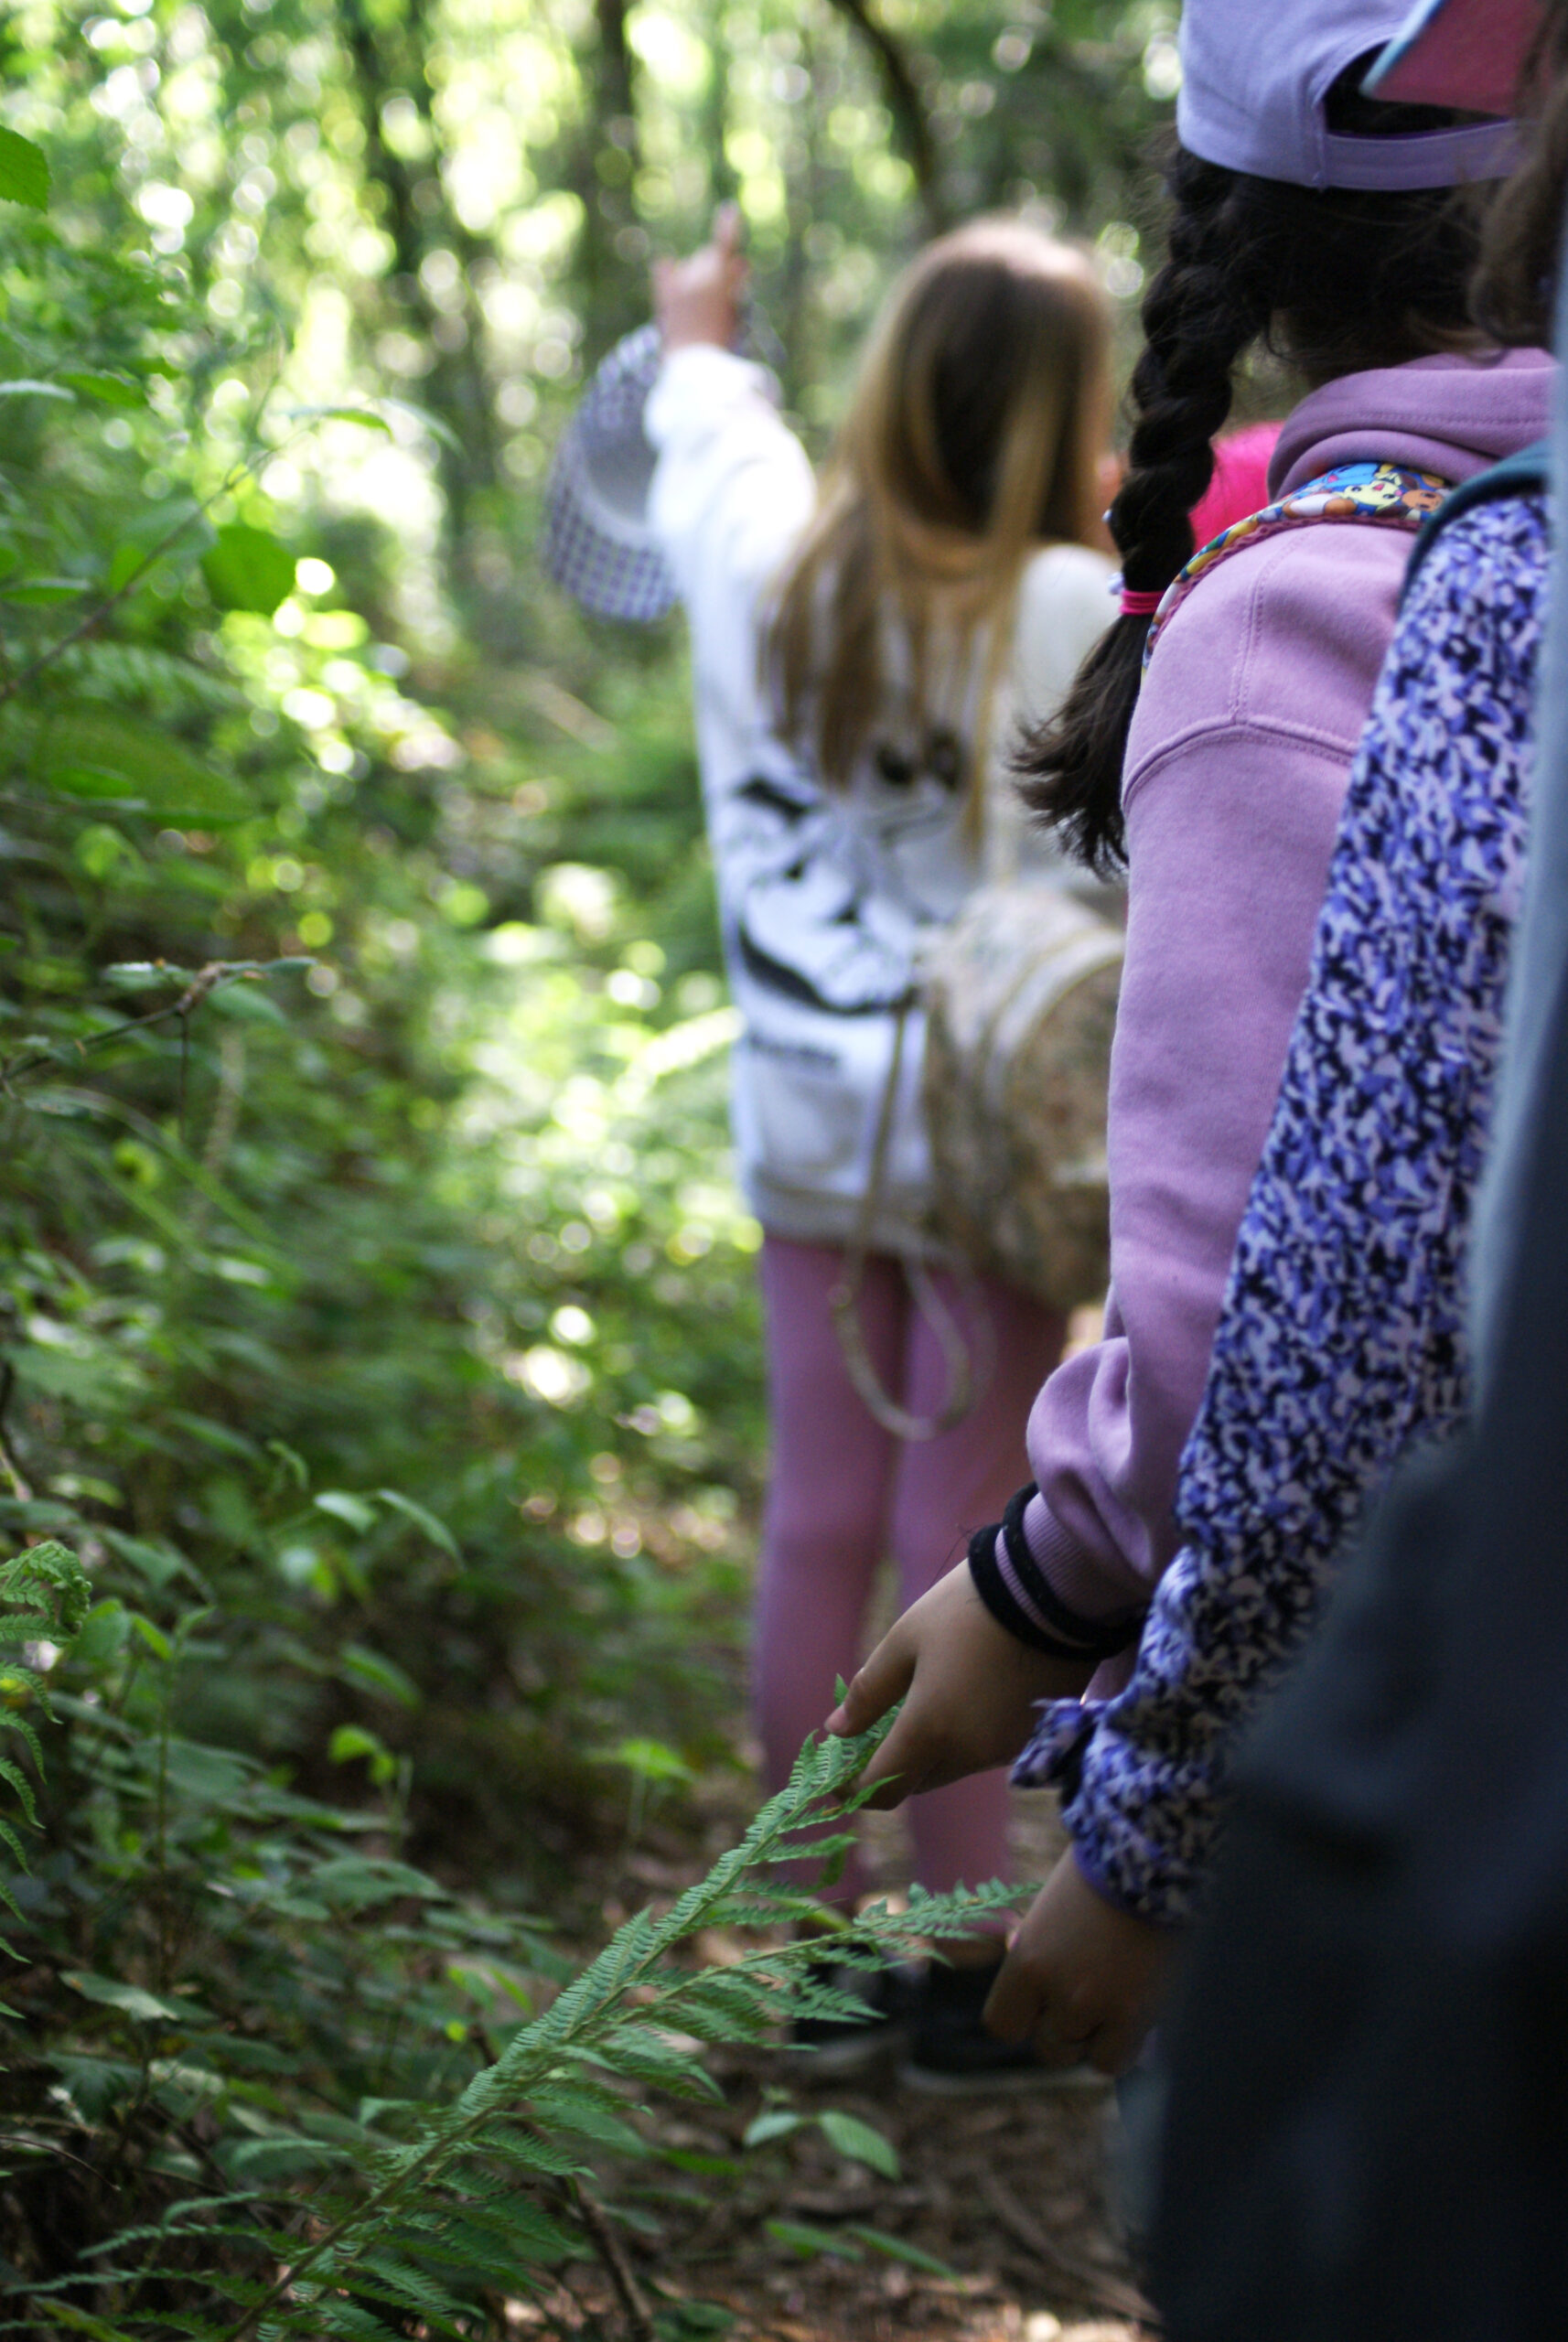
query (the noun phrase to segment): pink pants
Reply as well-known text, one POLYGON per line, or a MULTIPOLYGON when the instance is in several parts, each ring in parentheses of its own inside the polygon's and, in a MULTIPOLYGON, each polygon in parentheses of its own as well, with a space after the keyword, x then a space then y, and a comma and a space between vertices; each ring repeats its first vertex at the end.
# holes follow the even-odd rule
MULTIPOLYGON (((856 1671, 876 1565, 886 1552, 897 1570, 900 1606, 906 1608, 961 1558, 973 1528, 997 1518, 1028 1473, 1024 1437, 1030 1404, 1063 1348, 1064 1322, 1025 1295, 989 1279, 967 1285, 942 1277, 942 1295, 968 1327, 979 1305, 990 1317, 995 1363, 989 1386, 969 1416, 953 1430, 929 1442, 903 1444, 878 1425, 849 1381, 827 1299, 843 1266, 841 1250, 767 1237, 761 1259, 773 1440, 756 1627, 755 1696, 770 1789, 782 1787, 806 1734, 818 1729, 832 1706, 835 1678, 856 1671)), ((935 1893, 1006 1875, 1006 1779, 996 1770, 913 1800, 909 1808, 918 1881, 935 1893)), ((945 1395, 945 1373, 935 1336, 912 1301, 901 1265, 890 1256, 873 1256, 860 1295, 860 1318, 884 1388, 916 1413, 937 1413, 945 1395)), ((834 1898, 849 1902, 865 1888, 852 1864, 834 1898)))

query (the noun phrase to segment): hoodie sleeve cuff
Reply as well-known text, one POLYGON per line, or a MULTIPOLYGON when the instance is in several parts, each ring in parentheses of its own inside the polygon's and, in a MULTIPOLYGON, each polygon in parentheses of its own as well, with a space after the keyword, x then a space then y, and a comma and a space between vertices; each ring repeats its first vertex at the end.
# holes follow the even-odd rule
POLYGON ((1026 1510, 1023 1525, 1028 1549, 1056 1598, 1066 1612, 1083 1622, 1084 1632, 1104 1633, 1120 1626, 1123 1630, 1122 1647, 1134 1639, 1151 1596, 1128 1563, 1116 1574, 1055 1516, 1047 1499, 1037 1493, 1026 1510))
POLYGON ((1177 1928, 1190 1924, 1197 1912, 1229 1799, 1223 1766, 1210 1754, 1190 1751, 1163 1756, 1128 1742, 1118 1728, 1127 1703, 1125 1694, 1113 1703, 1058 1701, 1042 1704, 1035 1734, 1012 1769, 1015 1787, 1055 1789, 1079 1867, 1101 1898, 1158 1928, 1177 1928))
POLYGON ((1037 1492, 1032 1483, 1014 1498, 1000 1526, 990 1525, 976 1532, 969 1546, 969 1565, 978 1594, 992 1616, 1015 1638, 1047 1655, 1069 1660, 1097 1662, 1120 1654, 1136 1636, 1137 1621, 1121 1617, 1112 1621, 1082 1618, 1060 1600, 1044 1574, 1024 1530, 1025 1513, 1037 1492))

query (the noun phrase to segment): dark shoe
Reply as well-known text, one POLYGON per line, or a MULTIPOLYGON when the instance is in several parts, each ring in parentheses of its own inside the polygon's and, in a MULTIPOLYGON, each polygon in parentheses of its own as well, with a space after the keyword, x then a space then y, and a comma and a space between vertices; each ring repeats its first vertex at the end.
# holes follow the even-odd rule
POLYGON ((908 2009, 918 1986, 910 1971, 894 1965, 871 1971, 834 1965, 818 1971, 817 1981, 864 2003, 865 2019, 805 2016, 792 2022, 788 2050, 792 2061, 799 2060, 801 2080, 834 2081, 855 2075, 905 2048, 908 2041, 908 2009))
POLYGON ((1008 2046, 986 2032, 981 2015, 1001 1963, 999 1960, 982 1966, 947 1967, 933 1961, 912 1994, 908 2021, 910 2047, 897 2072, 900 2084, 912 2090, 933 2094, 966 2095, 997 2091, 1104 2089, 1105 2078, 1085 2064, 1064 2068, 1042 2064, 1028 2043, 1008 2046))

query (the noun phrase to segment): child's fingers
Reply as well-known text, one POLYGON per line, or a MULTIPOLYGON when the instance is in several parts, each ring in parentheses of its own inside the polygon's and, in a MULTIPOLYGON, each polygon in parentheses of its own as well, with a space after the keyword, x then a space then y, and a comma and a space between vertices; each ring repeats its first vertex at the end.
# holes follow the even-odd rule
POLYGON ((906 1710, 861 1773, 857 1786, 861 1790, 873 1792, 866 1800, 874 1810, 887 1810, 902 1803, 906 1799, 939 1783, 932 1779, 932 1758, 923 1745, 920 1730, 906 1710))
POLYGON ((1089 2062, 1103 2074, 1119 2077, 1135 2064, 1150 2028, 1148 2014, 1141 2010, 1126 2009, 1112 2012, 1084 2047, 1089 2062))
POLYGON ((744 220, 739 204, 732 200, 728 200, 716 207, 711 234, 713 243, 726 259, 739 256, 744 232, 744 220))
POLYGON ((914 1657, 893 1633, 885 1638, 854 1677, 842 1703, 826 1720, 825 1730, 836 1736, 853 1737, 869 1729, 885 1713, 908 1692, 914 1672, 914 1657))
POLYGON ((986 2030, 1008 2045, 1022 2042, 1033 2034, 1043 2017, 1045 2006, 1044 1980, 1015 1937, 987 1998, 983 2017, 986 2030))

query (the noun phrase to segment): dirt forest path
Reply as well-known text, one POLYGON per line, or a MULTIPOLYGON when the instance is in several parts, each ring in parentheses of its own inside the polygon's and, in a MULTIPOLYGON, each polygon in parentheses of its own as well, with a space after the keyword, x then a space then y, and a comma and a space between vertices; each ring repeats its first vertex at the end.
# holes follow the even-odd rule
MULTIPOLYGON (((891 2069, 813 2087, 781 2052, 752 2052, 712 2057, 724 2103, 663 2103, 652 2119, 661 2149, 674 2151, 675 2166, 645 2189, 629 2184, 615 2198, 637 2221, 624 2246, 628 2274, 655 2322, 639 2337, 638 2310, 616 2300, 608 2273, 585 2268, 552 2304, 519 2314, 520 2324, 650 2342, 693 2342, 720 2331, 713 2304, 729 2314, 732 2342, 1140 2342, 1159 2329, 1142 2301, 1112 2207, 1109 2155, 1114 2103, 1105 2086, 940 2098, 901 2090, 891 2069), (813 2122, 763 2149, 745 2149, 745 2132, 772 2104, 811 2115, 834 2109, 875 2127, 896 2150, 897 2180, 842 2157, 813 2122), (946 2274, 900 2262, 855 2239, 867 2229, 930 2258, 946 2274)), ((734 1778, 710 1815, 705 1848, 649 1833, 606 1880, 606 1917, 674 1896, 734 1834, 734 1778)), ((1050 1799, 1017 1799, 1013 1835, 1016 1875, 1039 1878, 1063 1842, 1050 1799)), ((894 1890, 908 1877, 902 1825, 893 1817, 871 1817, 869 1851, 875 1885, 894 1890)), ((721 1961, 727 1946, 716 1939, 698 1948, 721 1961)))

